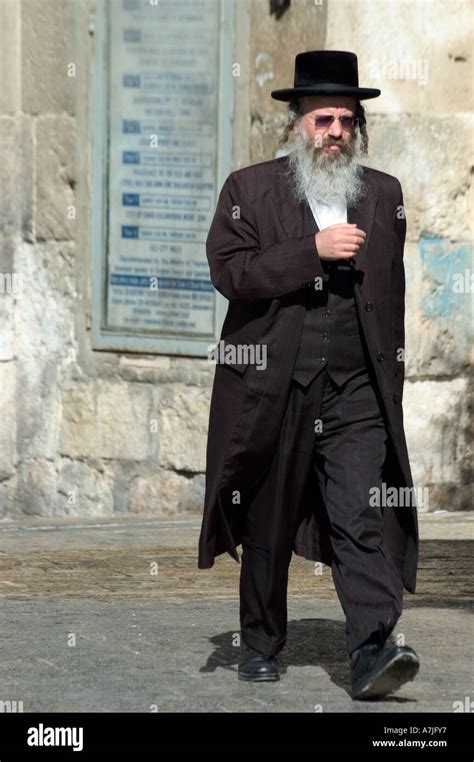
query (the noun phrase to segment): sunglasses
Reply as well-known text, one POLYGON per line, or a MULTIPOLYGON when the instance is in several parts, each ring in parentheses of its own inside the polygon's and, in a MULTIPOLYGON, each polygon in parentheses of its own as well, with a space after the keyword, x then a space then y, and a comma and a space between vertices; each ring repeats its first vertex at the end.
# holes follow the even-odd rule
POLYGON ((314 119, 314 127, 317 129, 326 129, 330 127, 335 119, 339 119, 341 123, 342 128, 346 130, 353 130, 358 122, 358 118, 354 116, 349 116, 335 117, 331 115, 315 116, 314 119))

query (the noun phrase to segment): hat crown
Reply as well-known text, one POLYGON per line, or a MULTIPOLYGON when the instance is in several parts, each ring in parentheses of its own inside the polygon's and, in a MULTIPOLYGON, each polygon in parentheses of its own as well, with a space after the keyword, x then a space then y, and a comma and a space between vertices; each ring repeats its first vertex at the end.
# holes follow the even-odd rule
POLYGON ((295 66, 294 87, 302 87, 322 84, 341 85, 355 87, 359 86, 357 57, 353 52, 337 51, 323 51, 300 52, 296 57, 295 66))

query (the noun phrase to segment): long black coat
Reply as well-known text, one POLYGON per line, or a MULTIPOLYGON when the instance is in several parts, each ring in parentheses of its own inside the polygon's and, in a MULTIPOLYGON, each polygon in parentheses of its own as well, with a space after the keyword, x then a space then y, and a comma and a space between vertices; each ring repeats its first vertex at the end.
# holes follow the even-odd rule
MULTIPOLYGON (((245 505, 234 504, 233 491, 264 478, 278 444, 278 436, 291 383, 303 324, 307 288, 314 286, 314 277, 324 275, 313 236, 319 231, 307 202, 296 203, 291 197, 286 156, 232 172, 222 188, 206 244, 212 285, 230 301, 220 337, 227 344, 267 345, 267 370, 258 370, 255 364, 216 364, 211 402, 207 449, 205 502, 199 544, 198 569, 212 568, 216 556, 227 552, 240 563, 236 548, 241 541, 245 505)), ((348 222, 355 222, 367 235, 355 258, 354 267, 361 273, 355 286, 356 306, 376 374, 377 384, 384 403, 389 439, 382 478, 390 495, 390 488, 407 488, 414 492, 404 429, 402 406, 404 367, 399 350, 404 348, 404 315, 405 281, 403 257, 406 228, 401 187, 397 178, 364 166, 367 193, 356 208, 348 207, 348 222)), ((397 567, 407 590, 415 593, 418 552, 418 528, 416 507, 405 489, 405 506, 384 508, 384 543, 397 567)), ((315 482, 304 494, 312 497, 301 509, 302 519, 294 541, 293 552, 309 559, 330 564, 314 507, 314 496, 318 490, 315 482)))

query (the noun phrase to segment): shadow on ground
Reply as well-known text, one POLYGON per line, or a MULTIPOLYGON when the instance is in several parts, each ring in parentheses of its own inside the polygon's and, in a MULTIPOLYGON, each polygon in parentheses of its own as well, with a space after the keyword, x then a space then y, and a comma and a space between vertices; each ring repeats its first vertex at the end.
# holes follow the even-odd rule
MULTIPOLYGON (((350 663, 346 649, 345 628, 343 622, 330 619, 303 619, 288 622, 287 644, 280 653, 281 674, 284 675, 289 667, 318 667, 325 671, 334 685, 344 690, 350 698, 351 692, 350 686, 351 682, 350 663)), ((209 639, 214 648, 205 665, 200 668, 201 673, 211 673, 221 668, 237 672, 239 649, 231 644, 235 633, 224 632, 209 639)), ((383 701, 399 703, 416 703, 415 700, 394 696, 388 696, 383 701)))

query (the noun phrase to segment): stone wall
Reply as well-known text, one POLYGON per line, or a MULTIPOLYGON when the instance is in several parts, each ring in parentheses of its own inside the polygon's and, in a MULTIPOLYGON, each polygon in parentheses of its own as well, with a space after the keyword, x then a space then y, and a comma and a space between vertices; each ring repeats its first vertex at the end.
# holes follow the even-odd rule
MULTIPOLYGON (((207 422, 213 368, 205 359, 97 351, 91 349, 91 217, 92 99, 94 52, 94 0, 1 0, 0 5, 0 57, 3 85, 0 91, 0 273, 13 275, 11 293, 0 293, 0 516, 109 516, 117 513, 198 516, 202 510, 207 422)), ((415 481, 430 490, 429 510, 471 508, 469 470, 469 368, 471 301, 469 284, 461 292, 454 287, 456 273, 470 277, 472 188, 472 95, 469 2, 333 1, 294 0, 280 19, 270 16, 268 0, 236 0, 234 60, 242 67, 235 89, 233 167, 274 158, 286 108, 269 97, 270 90, 292 83, 294 57, 299 51, 320 48, 351 49, 359 55, 361 82, 382 88, 383 96, 369 104, 370 165, 398 176, 404 189, 408 224, 406 252, 407 286, 407 376, 404 404, 407 434, 415 481)))

